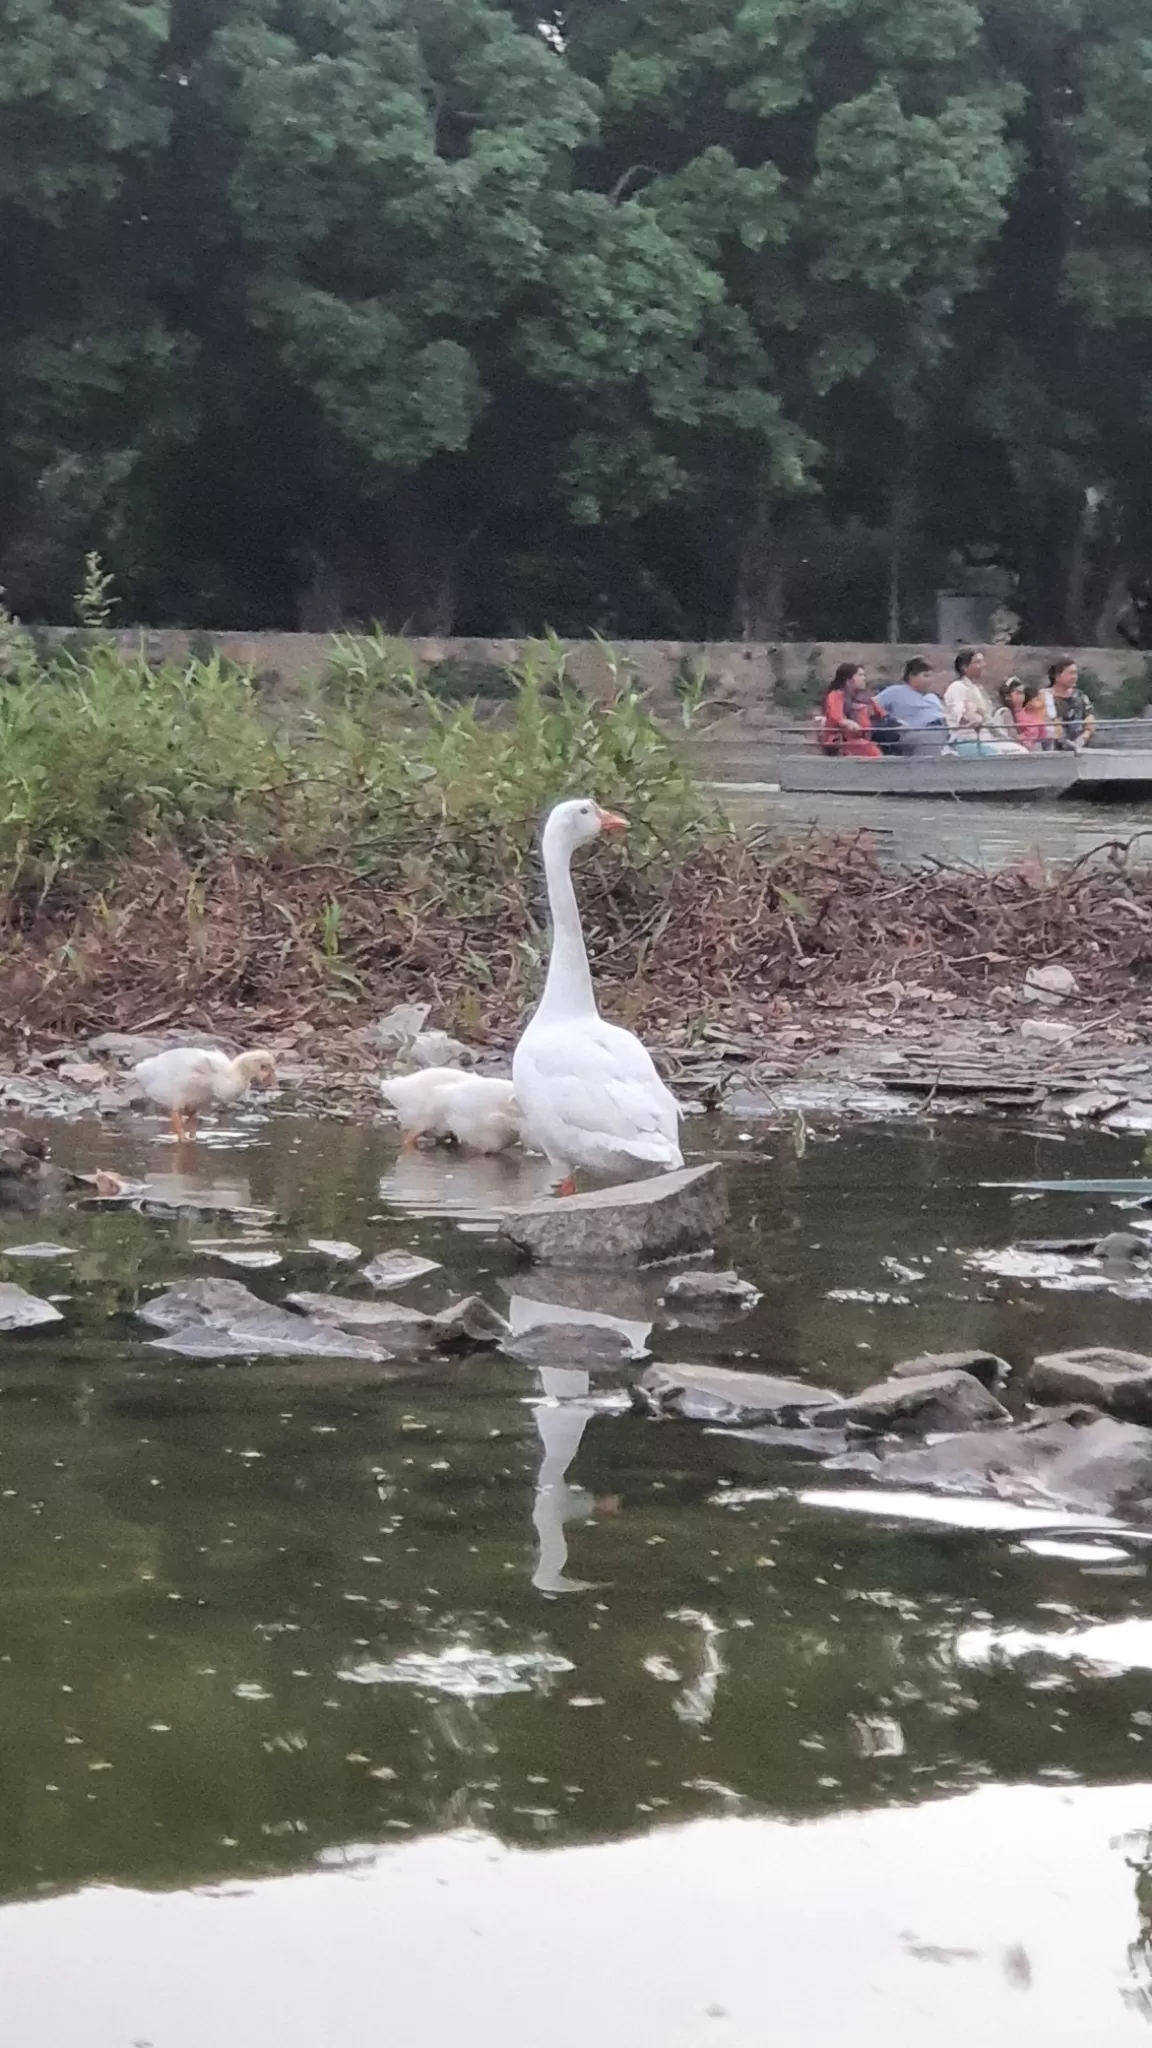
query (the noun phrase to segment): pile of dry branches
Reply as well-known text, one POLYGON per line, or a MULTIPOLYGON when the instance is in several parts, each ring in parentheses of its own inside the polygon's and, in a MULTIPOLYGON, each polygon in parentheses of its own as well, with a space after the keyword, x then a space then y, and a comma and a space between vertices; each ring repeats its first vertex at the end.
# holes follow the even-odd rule
MULTIPOLYGON (((1028 964, 1064 961, 1086 995, 1138 996, 1152 955, 1152 873, 1127 864, 1119 847, 1058 871, 1028 863, 995 873, 940 863, 899 871, 881 865, 867 834, 848 840, 808 838, 784 846, 755 838, 712 846, 678 868, 637 870, 603 850, 583 864, 578 883, 600 987, 612 1014, 658 1027, 696 1017, 756 1015, 781 996, 834 1010, 859 1001, 869 985, 899 980, 911 989, 980 992, 1020 979, 1028 964)), ((237 850, 194 870, 177 853, 123 871, 97 899, 61 891, 8 940, 0 961, 0 1030, 44 1035, 169 1023, 208 1028, 357 1024, 403 998, 430 1001, 440 1017, 479 1039, 507 1037, 539 985, 546 919, 537 875, 527 872, 466 917, 439 900, 426 879, 407 886, 326 866, 286 868, 237 850)))

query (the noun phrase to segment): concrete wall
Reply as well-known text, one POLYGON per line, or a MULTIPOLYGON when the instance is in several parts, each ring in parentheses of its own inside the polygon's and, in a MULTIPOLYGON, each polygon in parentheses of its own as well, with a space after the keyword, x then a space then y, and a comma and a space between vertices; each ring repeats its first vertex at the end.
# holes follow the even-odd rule
MULTIPOLYGON (((743 726, 772 724, 814 702, 840 661, 860 662, 878 683, 897 679, 906 660, 919 654, 939 665, 943 681, 951 674, 955 648, 927 644, 815 643, 686 643, 667 641, 621 641, 610 651, 652 693, 655 708, 674 706, 673 677, 702 663, 709 683, 707 700, 711 714, 727 712, 743 726)), ((117 638, 127 652, 143 643, 150 660, 182 660, 192 644, 200 652, 207 644, 266 677, 287 683, 323 672, 335 643, 332 636, 316 634, 242 633, 190 634, 173 630, 123 630, 117 638)), ((1128 650, 988 646, 986 680, 994 686, 1011 673, 1039 677, 1056 655, 1070 652, 1106 692, 1142 670, 1143 657, 1128 650)), ((428 667, 450 657, 502 666, 518 661, 527 643, 512 640, 418 639, 405 644, 428 667)), ((611 688, 610 660, 599 641, 562 642, 569 657, 569 672, 582 686, 599 694, 611 688)))

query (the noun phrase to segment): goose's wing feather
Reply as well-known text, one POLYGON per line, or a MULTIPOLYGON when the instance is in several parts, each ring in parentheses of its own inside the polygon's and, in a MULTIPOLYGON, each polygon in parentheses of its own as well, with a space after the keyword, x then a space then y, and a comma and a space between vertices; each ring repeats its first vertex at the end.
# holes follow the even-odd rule
POLYGON ((547 1115, 572 1132, 595 1138, 605 1150, 665 1163, 673 1153, 679 1159, 678 1106, 640 1040, 621 1028, 597 1019, 571 1026, 554 1027, 526 1035, 513 1070, 517 1094, 532 1121, 535 1086, 547 1092, 547 1115))

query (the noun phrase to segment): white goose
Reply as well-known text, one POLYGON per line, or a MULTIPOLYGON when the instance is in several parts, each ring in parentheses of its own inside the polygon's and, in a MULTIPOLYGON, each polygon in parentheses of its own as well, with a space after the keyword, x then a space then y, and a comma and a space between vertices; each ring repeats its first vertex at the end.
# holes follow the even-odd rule
POLYGON ((552 925, 551 952, 544 993, 513 1055, 513 1084, 528 1142, 538 1147, 563 1176, 557 1193, 572 1194, 578 1168, 617 1178, 636 1166, 671 1170, 684 1165, 678 1137, 679 1108, 643 1045, 631 1032, 603 1021, 597 1010, 580 917, 569 871, 574 848, 606 831, 626 829, 626 821, 586 798, 559 803, 549 815, 543 835, 543 855, 552 925))

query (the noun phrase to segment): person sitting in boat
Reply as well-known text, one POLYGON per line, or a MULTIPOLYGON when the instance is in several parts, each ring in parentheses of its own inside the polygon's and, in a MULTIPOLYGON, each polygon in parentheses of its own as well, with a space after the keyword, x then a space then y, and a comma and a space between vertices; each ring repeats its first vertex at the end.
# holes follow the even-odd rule
POLYGON ((886 719, 892 721, 897 729, 894 741, 887 750, 899 754, 913 754, 941 749, 947 738, 947 722, 943 703, 932 687, 932 665, 922 657, 914 657, 905 664, 901 681, 887 686, 876 694, 876 702, 886 719))
POLYGON ((825 754, 863 758, 881 758, 881 749, 870 736, 873 726, 883 715, 868 687, 863 665, 841 662, 822 701, 818 743, 825 754))
POLYGON ((1062 657, 1050 665, 1048 672, 1049 686, 1055 714, 1054 745, 1061 751, 1081 751, 1090 743, 1095 727, 1095 716, 1090 701, 1078 685, 1078 671, 1076 663, 1068 657, 1062 657))
POLYGON ((944 708, 951 735, 951 751, 958 756, 989 756, 1027 751, 1018 739, 999 735, 994 725, 992 706, 980 681, 986 664, 984 654, 975 650, 963 650, 955 657, 955 674, 944 695, 944 708))
POLYGON ((1019 686, 1021 694, 1021 703, 1014 713, 1017 736, 1030 751, 1048 750, 1052 742, 1052 728, 1049 718, 1046 689, 1043 684, 1033 681, 1019 686))

